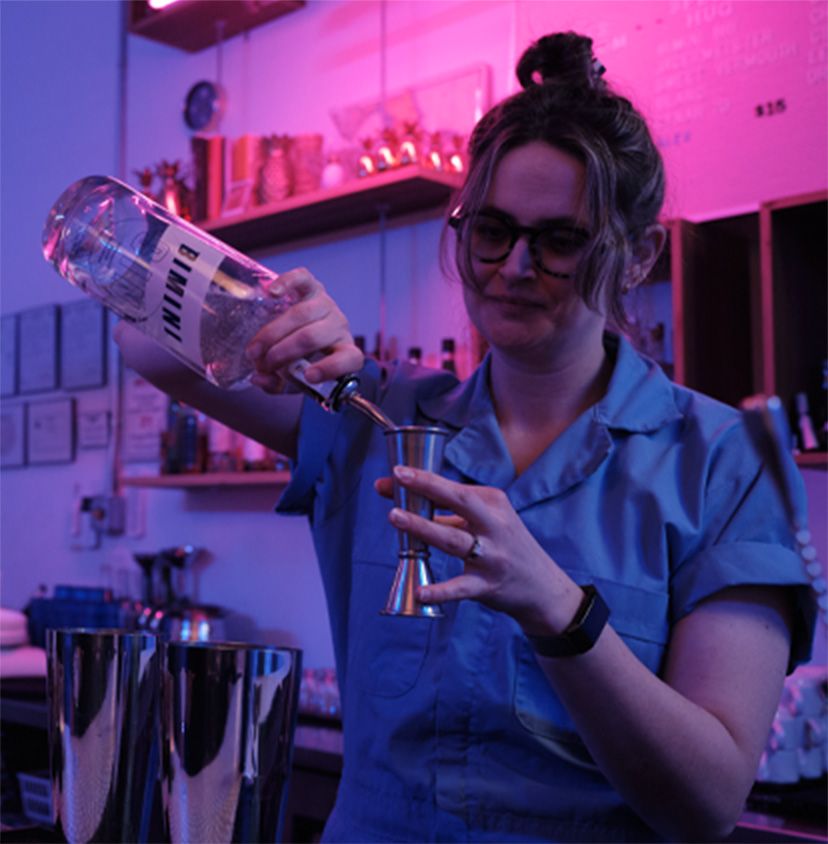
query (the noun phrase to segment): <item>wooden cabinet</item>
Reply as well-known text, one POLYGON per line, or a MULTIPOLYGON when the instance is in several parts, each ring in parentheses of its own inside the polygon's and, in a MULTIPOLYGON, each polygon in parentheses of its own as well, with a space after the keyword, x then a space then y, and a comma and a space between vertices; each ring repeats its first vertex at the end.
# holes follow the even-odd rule
POLYGON ((152 8, 147 0, 128 0, 127 17, 127 27, 129 32, 191 52, 196 52, 216 45, 221 38, 227 39, 296 10, 305 5, 305 0, 270 0, 266 2, 247 2, 243 0, 180 0, 163 8, 152 8))
POLYGON ((759 370, 763 392, 778 394, 785 401, 791 401, 797 392, 806 392, 821 423, 825 421, 823 367, 828 356, 828 203, 828 193, 772 202, 762 206, 759 220, 762 285, 761 321, 762 351, 759 370))
MULTIPOLYGON (((764 203, 757 212, 694 223, 680 220, 670 222, 669 248, 665 257, 672 286, 674 376, 677 381, 733 405, 753 393, 777 394, 790 412, 794 427, 796 394, 805 392, 817 430, 826 422, 826 395, 823 370, 828 354, 828 302, 828 191, 764 203)), ((809 452, 797 457, 802 465, 828 466, 826 452, 809 452)))

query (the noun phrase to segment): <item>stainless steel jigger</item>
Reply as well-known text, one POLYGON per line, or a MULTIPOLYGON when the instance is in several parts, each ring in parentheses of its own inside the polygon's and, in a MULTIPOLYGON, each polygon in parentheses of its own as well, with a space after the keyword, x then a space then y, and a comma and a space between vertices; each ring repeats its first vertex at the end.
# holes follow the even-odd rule
MULTIPOLYGON (((420 603, 416 597, 416 587, 430 585, 433 581, 429 563, 430 552, 427 544, 409 535, 406 531, 398 530, 398 564, 394 580, 383 615, 435 618, 444 615, 439 606, 420 603)), ((390 466, 403 465, 434 472, 439 472, 448 435, 446 431, 435 427, 417 426, 400 426, 385 431, 390 466)), ((397 507, 428 519, 433 516, 433 503, 422 496, 413 493, 394 481, 394 499, 397 507)))

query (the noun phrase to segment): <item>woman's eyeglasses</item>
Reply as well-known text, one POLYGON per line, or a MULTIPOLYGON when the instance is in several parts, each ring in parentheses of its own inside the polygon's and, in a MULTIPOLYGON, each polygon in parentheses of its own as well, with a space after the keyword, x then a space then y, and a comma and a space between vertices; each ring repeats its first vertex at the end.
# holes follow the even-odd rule
POLYGON ((590 235, 585 229, 566 223, 552 224, 541 227, 531 227, 519 226, 507 215, 490 210, 484 210, 475 215, 453 214, 449 220, 449 225, 456 229, 461 239, 468 239, 471 256, 483 263, 499 263, 506 260, 521 236, 527 236, 530 255, 538 268, 555 277, 572 278, 571 274, 562 273, 552 269, 557 259, 574 256, 589 243, 590 235))

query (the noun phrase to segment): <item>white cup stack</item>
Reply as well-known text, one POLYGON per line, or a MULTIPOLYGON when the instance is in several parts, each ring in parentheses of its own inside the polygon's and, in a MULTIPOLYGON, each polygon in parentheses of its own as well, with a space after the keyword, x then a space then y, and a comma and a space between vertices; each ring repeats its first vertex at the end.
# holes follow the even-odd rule
POLYGON ((818 779, 828 768, 828 731, 826 721, 828 714, 828 668, 821 666, 802 666, 787 678, 779 706, 773 721, 767 743, 761 759, 757 778, 759 782, 786 784, 796 783, 803 779, 818 779))

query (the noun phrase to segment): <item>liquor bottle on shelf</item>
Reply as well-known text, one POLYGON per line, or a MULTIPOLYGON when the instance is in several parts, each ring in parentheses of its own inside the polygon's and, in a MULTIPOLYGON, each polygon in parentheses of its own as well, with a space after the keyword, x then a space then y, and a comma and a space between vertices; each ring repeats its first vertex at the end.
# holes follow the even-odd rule
POLYGON ((199 415, 193 408, 181 404, 181 411, 178 416, 176 428, 176 440, 178 452, 178 474, 197 474, 204 471, 206 462, 206 447, 205 436, 199 415))
POLYGON ((408 349, 407 358, 408 362, 414 365, 418 366, 422 365, 422 348, 417 346, 413 346, 408 349))
POLYGON ((811 417, 810 412, 808 397, 805 392, 798 392, 795 397, 796 412, 798 421, 799 445, 802 451, 813 451, 819 449, 819 444, 811 417))
POLYGON ((375 334, 374 350, 368 355, 376 360, 379 361, 383 360, 385 350, 384 347, 382 332, 378 331, 375 334))
POLYGON ((455 342, 453 338, 443 338, 441 345, 441 368, 450 372, 457 374, 456 360, 455 355, 455 342))
POLYGON ((234 472, 240 469, 236 440, 240 436, 227 426, 214 419, 209 419, 207 423, 208 433, 207 437, 208 443, 207 472, 234 472))
POLYGON ((266 446, 251 438, 243 436, 242 443, 243 467, 245 472, 258 471, 271 471, 274 467, 270 451, 266 446))
POLYGON ((178 417, 183 412, 181 403, 174 399, 169 399, 167 406, 167 414, 166 425, 160 434, 160 470, 162 474, 178 474, 180 462, 177 439, 178 417))

